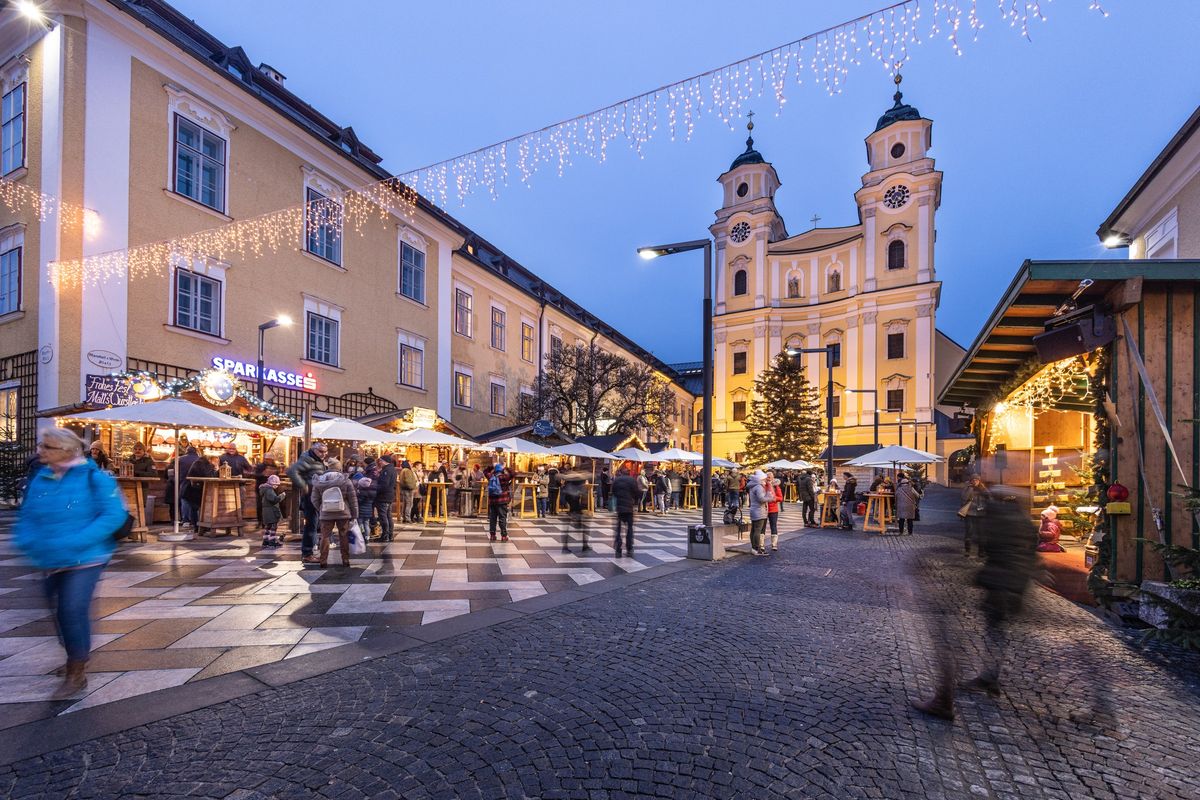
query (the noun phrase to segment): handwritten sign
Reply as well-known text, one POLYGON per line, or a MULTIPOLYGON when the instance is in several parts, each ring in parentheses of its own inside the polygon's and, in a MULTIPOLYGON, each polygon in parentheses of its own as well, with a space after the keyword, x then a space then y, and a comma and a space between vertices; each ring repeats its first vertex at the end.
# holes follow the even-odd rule
POLYGON ((101 406, 126 406, 140 403, 128 381, 112 376, 87 374, 85 385, 85 398, 88 403, 101 406))

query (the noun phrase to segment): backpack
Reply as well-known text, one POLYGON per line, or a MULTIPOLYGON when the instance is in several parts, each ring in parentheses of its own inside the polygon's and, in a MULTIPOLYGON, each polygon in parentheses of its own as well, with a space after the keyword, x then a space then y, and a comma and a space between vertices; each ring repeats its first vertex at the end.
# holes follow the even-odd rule
POLYGON ((346 510, 345 500, 340 487, 333 486, 322 491, 321 498, 321 513, 344 513, 346 510))
POLYGON ((493 474, 489 477, 487 485, 487 492, 489 496, 494 497, 498 496, 502 494, 502 489, 498 473, 493 472, 493 474))

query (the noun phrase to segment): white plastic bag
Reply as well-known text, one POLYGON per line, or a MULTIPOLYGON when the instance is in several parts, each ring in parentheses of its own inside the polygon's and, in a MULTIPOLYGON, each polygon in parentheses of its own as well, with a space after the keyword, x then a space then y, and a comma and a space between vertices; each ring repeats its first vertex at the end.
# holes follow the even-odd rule
POLYGON ((357 520, 350 522, 349 531, 349 552, 353 555, 361 555, 366 553, 366 544, 357 520))

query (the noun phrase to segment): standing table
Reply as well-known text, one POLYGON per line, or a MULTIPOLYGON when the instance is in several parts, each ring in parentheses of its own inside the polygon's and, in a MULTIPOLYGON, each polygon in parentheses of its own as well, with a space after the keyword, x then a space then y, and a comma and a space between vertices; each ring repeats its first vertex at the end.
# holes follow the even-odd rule
POLYGON ((893 507, 894 495, 890 493, 868 493, 864 519, 864 531, 875 531, 882 534, 886 531, 888 523, 894 519, 893 507))
POLYGON ((146 515, 145 490, 147 485, 151 483, 157 483, 160 479, 156 477, 117 477, 116 479, 126 505, 133 517, 134 521, 130 537, 136 536, 139 542, 145 542, 148 529, 146 515))
POLYGON ((241 478, 191 478, 190 480, 203 484, 198 528, 202 530, 207 529, 212 537, 217 529, 236 530, 236 535, 243 536, 242 529, 249 524, 243 512, 243 489, 246 484, 254 485, 253 479, 241 478))
POLYGON ((821 494, 822 499, 820 528, 835 528, 840 527, 839 510, 839 501, 840 493, 836 491, 828 491, 821 494))
POLYGON ((424 511, 424 523, 439 522, 444 523, 448 521, 447 490, 448 482, 427 482, 426 489, 424 511))

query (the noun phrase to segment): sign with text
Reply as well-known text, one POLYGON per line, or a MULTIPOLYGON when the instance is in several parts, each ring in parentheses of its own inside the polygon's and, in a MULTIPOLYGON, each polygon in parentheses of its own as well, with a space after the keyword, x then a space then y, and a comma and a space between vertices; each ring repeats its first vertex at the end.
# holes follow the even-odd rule
MULTIPOLYGON (((308 391, 316 391, 317 385, 313 373, 309 372, 303 374, 279 370, 269 366, 264 368, 263 378, 265 382, 308 391)), ((213 367, 251 381, 257 381, 257 365, 250 363, 233 360, 218 356, 214 356, 211 360, 213 367)))
POLYGON ((88 403, 103 406, 128 406, 141 402, 134 392, 129 382, 125 379, 107 375, 99 375, 87 374, 85 385, 85 398, 88 403))

